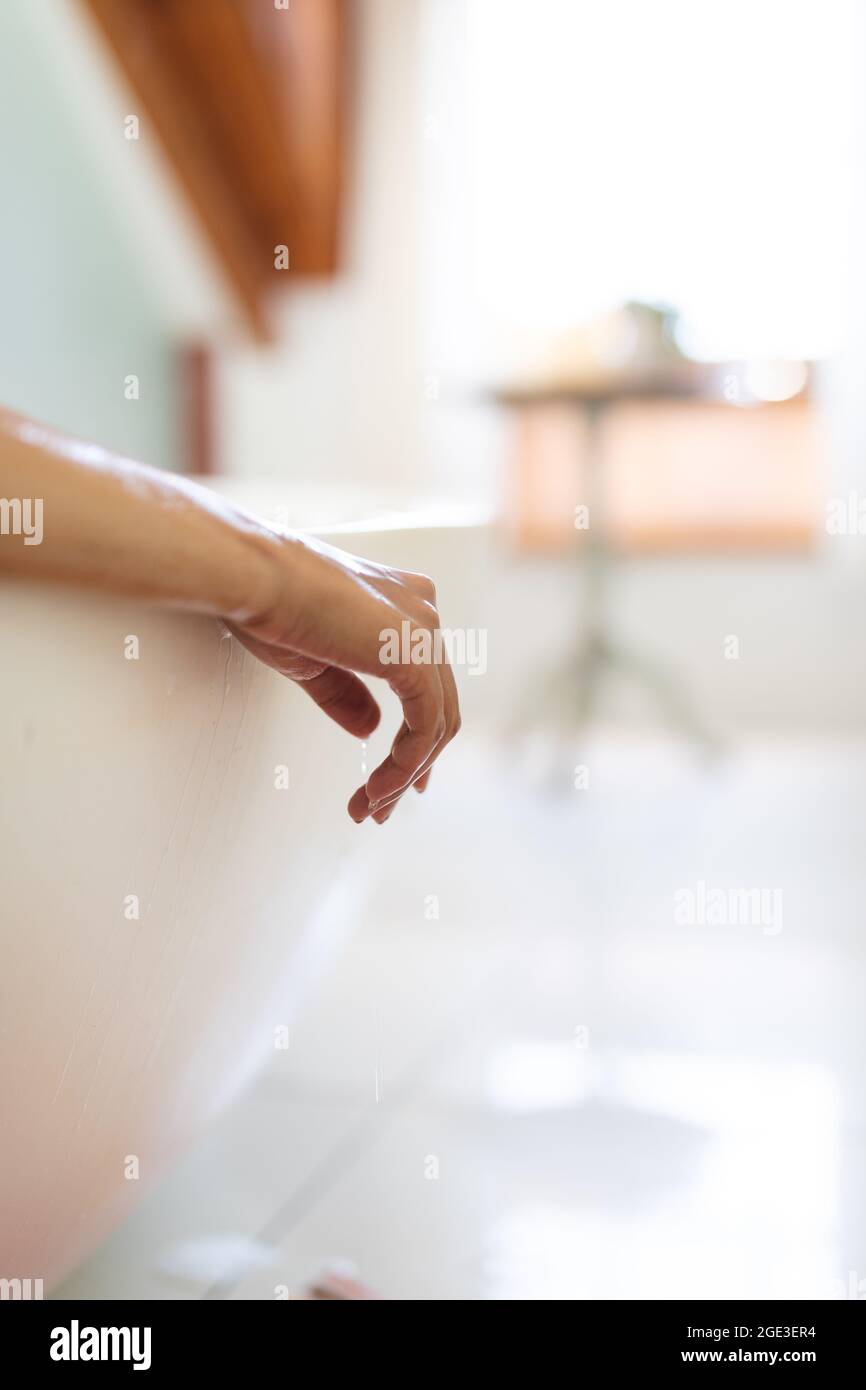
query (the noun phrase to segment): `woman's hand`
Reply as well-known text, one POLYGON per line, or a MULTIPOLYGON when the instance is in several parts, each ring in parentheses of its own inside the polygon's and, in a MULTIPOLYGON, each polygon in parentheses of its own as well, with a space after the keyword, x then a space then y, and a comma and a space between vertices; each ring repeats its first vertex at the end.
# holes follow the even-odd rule
POLYGON ((287 535, 271 548, 274 599, 264 612, 243 623, 229 622, 230 631, 256 657, 299 684, 321 709, 352 734, 366 739, 379 723, 380 710, 368 687, 355 673, 384 678, 402 703, 403 719, 388 756, 353 795, 347 809, 357 823, 370 816, 379 824, 386 822, 403 793, 411 786, 423 792, 433 763, 461 727, 455 678, 443 650, 437 653, 435 641, 411 642, 420 628, 432 634, 440 627, 434 586, 426 576, 374 564, 313 539, 287 535), (398 662, 390 660, 395 645, 402 655, 429 649, 431 660, 398 662))
POLYGON ((379 707, 358 674, 384 678, 401 701, 404 718, 388 756, 348 802, 352 819, 385 821, 406 789, 424 790, 432 764, 460 727, 456 686, 445 654, 429 636, 439 628, 434 589, 426 577, 370 563, 316 540, 281 533, 192 482, 142 465, 0 410, 0 497, 31 515, 38 501, 39 535, 25 536, 4 523, 0 537, 0 570, 26 578, 82 586, 220 617, 249 652, 302 686, 322 709, 356 737, 368 737, 379 721, 379 707), (413 634, 428 635, 427 644, 412 644, 413 634))

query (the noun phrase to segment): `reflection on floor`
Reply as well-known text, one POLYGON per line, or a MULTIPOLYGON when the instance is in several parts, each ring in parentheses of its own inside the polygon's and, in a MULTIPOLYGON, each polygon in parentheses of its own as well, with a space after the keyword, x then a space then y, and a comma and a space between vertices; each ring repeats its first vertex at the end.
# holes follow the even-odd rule
POLYGON ((82 1297, 283 1298, 298 1290, 326 1264, 349 1261, 384 1296, 404 1298, 866 1297, 864 1025, 866 861, 866 744, 761 746, 698 767, 670 747, 604 739, 582 754, 590 785, 557 797, 530 788, 502 754, 455 744, 424 798, 414 798, 383 832, 366 826, 375 872, 351 942, 256 1084, 60 1293, 82 1297))

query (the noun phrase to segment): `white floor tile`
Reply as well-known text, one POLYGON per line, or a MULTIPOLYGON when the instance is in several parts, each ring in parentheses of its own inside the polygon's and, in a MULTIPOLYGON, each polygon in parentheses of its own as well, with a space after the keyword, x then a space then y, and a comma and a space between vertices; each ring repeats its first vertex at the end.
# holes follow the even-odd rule
POLYGON ((405 1298, 824 1296, 866 1280, 866 1205, 860 1180, 866 1143, 863 904, 866 900, 866 744, 765 744, 704 765, 662 746, 622 739, 591 744, 579 756, 591 770, 589 789, 553 796, 528 784, 507 754, 466 744, 452 753, 425 798, 412 798, 383 832, 366 826, 377 875, 352 937, 298 1017, 287 1052, 276 1052, 261 1083, 180 1166, 68 1288, 94 1296, 162 1289, 151 1296, 202 1295, 206 1280, 172 1288, 153 1274, 165 1250, 180 1242, 228 1233, 259 1242, 211 1295, 260 1299, 299 1289, 324 1263, 345 1257, 385 1295, 405 1298), (758 891, 747 921, 679 920, 676 896, 700 886, 726 894, 758 891))
POLYGON ((301 1189, 333 1155, 351 1147, 351 1136, 363 1109, 351 1096, 331 1102, 293 1093, 291 1087, 263 1078, 236 1103, 177 1166, 148 1192, 134 1215, 118 1228, 100 1250, 53 1293, 56 1298, 200 1298, 222 1273, 229 1275, 248 1242, 254 1242, 274 1211, 301 1189))

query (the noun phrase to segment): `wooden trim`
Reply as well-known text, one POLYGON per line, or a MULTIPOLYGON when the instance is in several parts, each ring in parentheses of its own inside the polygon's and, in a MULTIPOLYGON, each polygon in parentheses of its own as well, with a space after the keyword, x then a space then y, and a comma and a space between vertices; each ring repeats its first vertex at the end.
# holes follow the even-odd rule
POLYGON ((181 373, 183 391, 184 471, 196 476, 210 476, 217 472, 215 445, 213 402, 213 360, 211 352, 201 343, 182 348, 181 373))
POLYGON ((344 175, 348 38, 346 0, 292 0, 289 10, 276 9, 272 0, 82 0, 103 34, 141 104, 142 139, 152 131, 160 142, 240 302, 256 339, 269 340, 268 300, 299 275, 330 275, 336 271, 344 175), (289 271, 275 267, 276 247, 288 247, 289 271))
POLYGON ((212 140, 192 94, 181 83, 170 59, 170 42, 166 32, 164 7, 160 2, 144 7, 136 0, 85 0, 144 107, 142 126, 150 120, 239 297, 254 335, 261 341, 270 337, 261 298, 261 274, 257 272, 259 249, 214 152, 212 140))
POLYGON ((270 28, 280 41, 269 45, 269 51, 277 57, 271 71, 277 78, 284 134, 289 146, 296 206, 302 212, 293 231, 292 263, 302 275, 329 275, 336 270, 339 260, 340 211, 345 191, 346 165, 345 137, 349 98, 348 54, 350 45, 349 20, 345 0, 293 0, 291 24, 279 23, 280 14, 270 7, 255 6, 262 36, 270 28))

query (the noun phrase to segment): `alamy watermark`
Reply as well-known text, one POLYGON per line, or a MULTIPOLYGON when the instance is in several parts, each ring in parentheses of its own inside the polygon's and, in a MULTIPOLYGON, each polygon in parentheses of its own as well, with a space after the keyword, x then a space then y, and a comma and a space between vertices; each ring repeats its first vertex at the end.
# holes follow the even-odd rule
POLYGON ((393 628, 381 630, 379 634, 380 645, 379 656, 383 664, 419 665, 440 664, 446 659, 453 666, 466 667, 470 675, 483 675, 487 669, 487 629, 438 628, 433 630, 415 626, 408 620, 404 620, 399 631, 393 628))
POLYGON ((842 1300, 861 1301, 866 1300, 866 1278, 861 1278, 856 1270, 848 1270, 845 1276, 838 1276, 831 1280, 830 1284, 829 1297, 835 1300, 842 1300))
POLYGON ((825 527, 827 534, 831 536, 866 536, 866 497, 853 490, 844 497, 833 497, 826 502, 825 527))
POLYGON ((0 498, 0 536, 16 535, 23 536, 25 545, 40 545, 43 539, 43 498, 0 498))
POLYGON ((44 1280, 40 1278, 5 1278, 0 1278, 0 1301, 40 1301, 44 1299, 44 1280))
POLYGON ((699 880, 694 888, 681 888, 674 892, 674 920, 677 925, 696 926, 760 926, 764 935, 777 935, 783 930, 783 894, 780 888, 727 888, 709 887, 705 881, 699 880))
POLYGON ((72 1319, 70 1326, 58 1325, 51 1330, 50 1358, 55 1361, 118 1361, 131 1362, 133 1371, 148 1370, 151 1366, 152 1329, 148 1326, 81 1326, 78 1319, 72 1319))

